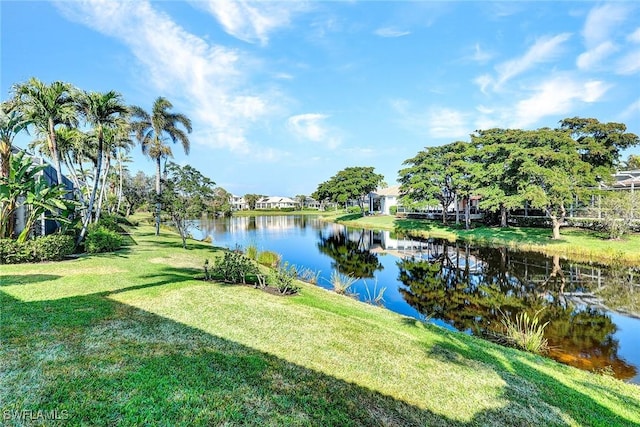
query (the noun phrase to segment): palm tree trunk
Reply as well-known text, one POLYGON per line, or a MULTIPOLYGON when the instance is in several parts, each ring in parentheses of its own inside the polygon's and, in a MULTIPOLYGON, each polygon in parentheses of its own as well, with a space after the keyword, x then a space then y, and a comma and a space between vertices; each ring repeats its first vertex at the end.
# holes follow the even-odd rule
POLYGON ((102 173, 102 182, 100 190, 96 212, 95 221, 97 223, 100 217, 104 198, 106 191, 107 183, 107 179, 110 167, 110 154, 105 152, 106 163, 105 167, 102 173))
POLYGON ((55 132, 53 119, 50 116, 49 121, 49 139, 52 158, 57 175, 58 184, 63 184, 61 170, 61 163, 59 157, 57 145, 55 137, 55 132))
POLYGON ((120 158, 118 164, 119 176, 118 193, 117 200, 116 213, 119 213, 120 211, 122 197, 123 183, 123 165, 122 158, 120 158))
POLYGON ((91 217, 97 191, 102 163, 103 137, 102 128, 98 128, 98 149, 96 165, 96 172, 92 190, 91 190, 89 202, 87 210, 85 217, 83 221, 83 226, 81 230, 80 234, 76 243, 78 245, 84 240, 91 217))
POLYGON ((156 212, 155 222, 156 228, 155 235, 159 236, 160 225, 161 203, 161 158, 159 155, 156 160, 156 199, 157 197, 156 204, 156 212))

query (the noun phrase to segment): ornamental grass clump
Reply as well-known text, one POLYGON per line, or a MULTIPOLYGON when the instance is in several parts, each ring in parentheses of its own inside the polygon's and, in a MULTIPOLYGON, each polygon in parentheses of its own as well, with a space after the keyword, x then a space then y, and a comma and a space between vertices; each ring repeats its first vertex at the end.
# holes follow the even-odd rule
POLYGON ((378 287, 377 278, 373 286, 372 291, 367 284, 363 279, 366 295, 364 298, 364 302, 368 303, 372 305, 383 306, 385 301, 384 298, 384 294, 387 288, 382 286, 379 290, 378 287))
POLYGON ((345 295, 350 295, 353 293, 348 290, 358 279, 350 275, 341 273, 334 269, 330 278, 330 282, 333 286, 333 290, 338 294, 345 295))
POLYGON ((278 253, 271 251, 262 251, 257 254, 256 261, 260 264, 269 267, 273 268, 277 267, 280 263, 281 257, 278 253))
POLYGON ((550 321, 541 324, 538 316, 541 310, 538 310, 532 317, 525 311, 517 314, 514 321, 503 313, 502 323, 505 328, 505 338, 508 343, 523 350, 538 354, 546 353, 548 349, 548 342, 544 335, 544 330, 550 321))
POLYGON ((299 279, 305 282, 315 285, 317 285, 319 277, 319 276, 321 272, 320 270, 314 270, 310 268, 303 268, 299 269, 298 274, 299 279))

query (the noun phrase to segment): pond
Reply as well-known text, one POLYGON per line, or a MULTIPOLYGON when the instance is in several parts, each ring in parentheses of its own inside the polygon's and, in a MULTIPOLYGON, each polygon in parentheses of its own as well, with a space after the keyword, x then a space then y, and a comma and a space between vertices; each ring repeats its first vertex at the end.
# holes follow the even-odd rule
POLYGON ((481 247, 461 242, 453 243, 437 239, 419 240, 397 236, 391 232, 347 228, 341 225, 323 222, 318 217, 289 215, 283 216, 232 217, 198 222, 199 230, 193 233, 196 238, 212 237, 214 246, 233 248, 254 245, 257 249, 274 251, 282 255, 283 261, 319 272, 318 285, 331 289, 329 278, 334 270, 360 278, 350 289, 362 300, 372 300, 384 288, 382 305, 398 313, 434 323, 447 328, 481 336, 491 335, 502 327, 501 321, 506 314, 512 317, 525 310, 530 314, 540 311, 541 322, 549 322, 544 332, 550 346, 549 356, 561 362, 588 370, 610 372, 618 378, 640 385, 640 268, 616 267, 607 268, 568 261, 561 258, 503 248, 481 247))

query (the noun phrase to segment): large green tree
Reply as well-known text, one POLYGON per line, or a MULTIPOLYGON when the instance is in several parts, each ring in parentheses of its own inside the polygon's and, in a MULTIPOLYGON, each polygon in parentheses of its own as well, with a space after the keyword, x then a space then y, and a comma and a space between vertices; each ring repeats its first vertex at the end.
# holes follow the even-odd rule
POLYGON ((345 203, 350 200, 356 200, 361 210, 361 213, 364 217, 364 202, 368 194, 374 191, 382 182, 384 178, 382 174, 376 174, 373 167, 348 167, 336 174, 327 181, 320 184, 315 194, 322 200, 326 199, 340 203, 345 203))
POLYGON ((78 107, 86 123, 92 127, 96 138, 97 144, 96 164, 93 184, 89 198, 87 209, 83 221, 83 226, 78 238, 78 243, 84 239, 88 226, 93 214, 93 209, 100 181, 103 155, 105 143, 105 136, 109 137, 109 135, 117 129, 126 125, 126 119, 129 111, 120 94, 113 91, 103 93, 97 92, 84 92, 78 93, 76 97, 78 107))
POLYGON ((167 170, 168 178, 165 183, 166 189, 162 194, 164 208, 169 214, 182 239, 183 248, 186 248, 186 239, 192 224, 191 220, 198 218, 202 215, 206 208, 204 201, 209 200, 214 196, 214 188, 215 182, 205 176, 200 172, 194 168, 188 165, 182 167, 170 161, 167 165, 167 170))
POLYGON ((593 118, 584 118, 575 117, 563 119, 560 123, 560 129, 569 131, 576 142, 582 160, 592 165, 596 173, 603 178, 608 178, 611 174, 612 169, 620 164, 620 152, 625 149, 640 144, 640 140, 638 136, 632 133, 626 132, 626 125, 614 122, 602 123, 593 118))
POLYGON ((143 109, 136 106, 132 107, 132 112, 135 119, 132 124, 136 137, 141 145, 143 153, 156 162, 156 180, 155 187, 157 200, 156 205, 156 235, 159 235, 160 221, 160 215, 162 206, 161 199, 161 161, 173 156, 171 147, 165 143, 169 140, 173 143, 179 142, 187 155, 190 149, 190 142, 187 134, 192 131, 191 121, 186 115, 169 111, 173 108, 172 103, 163 97, 158 97, 154 102, 150 115, 143 109))
POLYGON ((452 163, 455 159, 451 154, 451 145, 444 146, 427 147, 412 158, 406 160, 402 163, 409 166, 399 171, 399 176, 401 199, 404 206, 419 208, 423 208, 440 204, 442 208, 442 223, 447 224, 447 210, 456 198, 454 188, 452 163))
POLYGON ((56 138, 55 128, 64 124, 74 126, 78 123, 76 106, 73 95, 74 89, 72 85, 60 81, 56 81, 48 85, 35 78, 32 78, 27 82, 14 85, 13 89, 16 100, 25 117, 35 128, 38 134, 46 137, 50 155, 57 173, 58 184, 62 183, 61 163, 56 138))

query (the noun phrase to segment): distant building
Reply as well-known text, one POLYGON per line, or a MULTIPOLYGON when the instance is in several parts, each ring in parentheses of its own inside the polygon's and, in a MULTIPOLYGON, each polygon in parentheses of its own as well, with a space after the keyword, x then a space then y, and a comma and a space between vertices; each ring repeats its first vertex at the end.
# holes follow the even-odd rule
POLYGON ((391 212, 391 207, 398 206, 398 202, 400 195, 400 185, 396 185, 380 189, 370 193, 369 196, 369 212, 378 212, 388 216, 391 212))
POLYGON ((290 208, 294 208, 299 204, 292 199, 288 197, 274 196, 269 196, 261 199, 256 202, 256 209, 275 209, 290 208))
POLYGON ((248 204, 245 200, 243 196, 231 195, 230 198, 230 202, 232 209, 233 210, 237 211, 238 210, 246 210, 250 209, 248 204))

